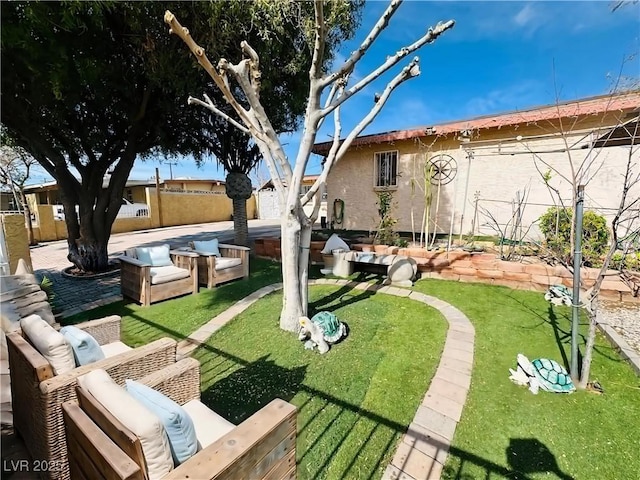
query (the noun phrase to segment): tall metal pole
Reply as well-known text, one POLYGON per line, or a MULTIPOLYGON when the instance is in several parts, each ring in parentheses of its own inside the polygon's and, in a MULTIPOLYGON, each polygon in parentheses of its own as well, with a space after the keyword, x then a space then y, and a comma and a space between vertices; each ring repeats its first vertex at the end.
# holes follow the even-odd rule
POLYGON ((463 241, 462 240, 464 234, 463 229, 463 225, 465 217, 466 206, 469 186, 471 165, 474 154, 473 150, 466 151, 468 161, 467 174, 464 193, 463 198, 463 203, 460 221, 459 241, 463 241))
POLYGON ((575 382, 579 379, 578 362, 578 345, 579 327, 580 305, 580 269, 582 254, 581 250, 583 222, 584 185, 579 185, 577 191, 576 204, 575 202, 574 231, 573 275, 573 289, 572 312, 571 347, 571 358, 570 375, 575 382))

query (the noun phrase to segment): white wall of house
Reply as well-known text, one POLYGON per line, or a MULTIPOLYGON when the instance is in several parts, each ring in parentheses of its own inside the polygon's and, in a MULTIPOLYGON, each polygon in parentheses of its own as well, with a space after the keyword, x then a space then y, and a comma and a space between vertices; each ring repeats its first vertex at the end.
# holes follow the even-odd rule
MULTIPOLYGON (((377 209, 375 152, 397 151, 398 165, 397 185, 392 189, 396 206, 393 211, 398 231, 419 231, 424 209, 424 167, 427 156, 433 159, 452 157, 458 165, 454 180, 440 188, 438 201, 438 185, 432 185, 431 230, 435 221, 439 232, 448 233, 452 227, 454 235, 471 233, 493 235, 497 232, 487 224, 491 222, 484 211, 489 211, 506 232, 514 210, 513 201, 527 190, 527 200, 522 215, 523 233, 529 229, 529 238, 540 236, 535 222, 555 201, 540 174, 552 169, 549 184, 560 191, 569 204, 571 199, 571 185, 564 177, 571 178, 571 159, 576 170, 589 157, 590 168, 586 173, 585 208, 597 211, 610 219, 619 203, 624 171, 629 151, 629 146, 605 147, 593 149, 579 147, 590 144, 592 130, 601 136, 605 131, 597 130, 603 119, 592 116, 572 124, 572 132, 564 136, 556 135, 558 127, 547 121, 544 125, 520 125, 482 130, 473 133, 471 141, 463 143, 452 135, 447 138, 428 137, 351 148, 344 158, 334 166, 328 178, 327 187, 330 222, 334 198, 342 199, 345 203, 343 224, 334 227, 361 230, 376 230, 380 221, 377 209), (434 208, 438 202, 437 217, 434 208), (567 153, 566 144, 572 147, 567 153), (476 217, 476 196, 478 207, 476 217)), ((640 159, 637 155, 632 159, 636 173, 640 168, 640 159)), ((640 196, 640 188, 635 188, 630 197, 640 196)))

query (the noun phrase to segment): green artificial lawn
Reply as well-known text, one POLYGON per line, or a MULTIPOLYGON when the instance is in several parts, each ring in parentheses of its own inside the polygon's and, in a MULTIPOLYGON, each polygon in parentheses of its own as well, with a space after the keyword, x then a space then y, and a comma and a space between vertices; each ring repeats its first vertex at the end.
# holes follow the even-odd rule
POLYGON ((144 307, 126 300, 120 301, 83 312, 62 321, 67 325, 110 315, 119 315, 123 318, 122 327, 122 341, 133 347, 143 345, 163 337, 169 337, 180 340, 187 336, 238 301, 259 288, 279 282, 281 278, 281 267, 279 263, 268 260, 251 257, 250 266, 250 279, 231 282, 210 290, 202 287, 197 295, 189 295, 154 304, 149 307, 144 307))
MULTIPOLYGON (((551 358, 566 366, 570 360, 570 326, 571 312, 568 307, 553 307, 545 301, 541 293, 515 290, 487 285, 428 280, 416 283, 415 289, 453 304, 471 319, 476 331, 474 364, 471 388, 442 478, 453 479, 508 478, 513 479, 555 478, 637 480, 640 476, 640 382, 628 363, 623 361, 607 341, 598 334, 590 378, 598 380, 604 388, 604 396, 582 391, 567 395, 542 392, 537 395, 508 381, 509 368, 516 368, 516 354, 523 353, 531 360, 540 357, 551 358)), ((581 334, 587 335, 586 323, 581 326, 581 334)))
MULTIPOLYGON (((202 364, 202 401, 233 422, 240 422, 277 396, 299 407, 297 449, 299 478, 379 478, 392 457, 399 438, 411 420, 440 359, 446 324, 436 311, 409 299, 333 286, 311 287, 311 311, 332 310, 350 325, 351 335, 326 355, 304 350, 301 341, 277 328, 282 294, 268 295, 225 326, 193 354, 202 364)), ((451 303, 467 315, 477 330, 471 388, 442 477, 450 479, 503 478, 516 479, 556 478, 567 479, 640 479, 640 389, 638 377, 600 335, 596 344, 591 378, 599 380, 605 390, 604 396, 581 391, 570 395, 541 392, 536 396, 509 381, 509 368, 515 368, 517 352, 530 358, 549 357, 566 366, 569 354, 570 309, 550 306, 539 292, 518 291, 502 287, 423 279, 413 288, 451 303)), ((233 282, 215 289, 145 307, 119 302, 74 316, 68 324, 115 313, 123 317, 123 340, 130 345, 140 345, 164 336, 181 339, 255 289, 280 281, 280 264, 252 258, 251 279, 233 282)))
POLYGON ((270 295, 247 310, 214 335, 193 355, 202 365, 202 401, 236 425, 278 396, 298 406, 298 432, 297 443, 298 479, 380 478, 393 455, 396 444, 411 422, 435 372, 444 344, 446 321, 438 312, 419 302, 389 295, 375 295, 345 287, 310 287, 311 306, 315 311, 330 310, 349 325, 350 335, 324 355, 305 349, 295 336, 279 329, 278 317, 282 301, 281 292, 270 295))

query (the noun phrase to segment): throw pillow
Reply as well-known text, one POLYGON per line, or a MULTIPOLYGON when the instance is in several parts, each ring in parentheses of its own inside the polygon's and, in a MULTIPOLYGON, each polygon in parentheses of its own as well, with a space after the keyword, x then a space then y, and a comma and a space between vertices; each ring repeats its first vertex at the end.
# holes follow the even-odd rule
POLYGON ((71 346, 67 343, 63 335, 56 330, 38 315, 34 314, 20 319, 20 325, 24 334, 25 334, 39 353, 50 363, 55 374, 58 375, 68 372, 76 368, 76 366, 71 346))
POLYGON ((207 255, 213 255, 217 257, 221 256, 219 249, 219 241, 216 237, 215 239, 204 241, 193 241, 194 246, 194 250, 199 253, 207 255))
POLYGON ((137 437, 140 441, 144 457, 149 480, 160 480, 173 469, 173 462, 166 432, 159 418, 112 379, 107 372, 101 369, 96 369, 83 376, 78 377, 78 384, 96 398, 102 405, 108 411, 137 437))
POLYGON ((176 466, 191 458, 198 451, 198 441, 193 421, 186 411, 177 403, 163 394, 141 383, 131 380, 126 380, 126 388, 129 393, 143 404, 152 412, 159 417, 163 424, 167 433, 174 462, 176 466))
POLYGON ((170 256, 170 248, 168 244, 151 247, 136 247, 136 255, 139 260, 144 263, 153 266, 169 266, 173 265, 170 256))
POLYGON ((105 358, 105 355, 96 339, 87 332, 74 326, 67 326, 60 329, 60 332, 71 347, 75 358, 76 365, 80 366, 92 363, 105 358))
POLYGON ((321 251, 322 254, 331 254, 335 250, 341 249, 347 251, 351 250, 350 249, 349 245, 341 239, 341 238, 338 234, 334 233, 329 238, 326 242, 324 247, 321 251))

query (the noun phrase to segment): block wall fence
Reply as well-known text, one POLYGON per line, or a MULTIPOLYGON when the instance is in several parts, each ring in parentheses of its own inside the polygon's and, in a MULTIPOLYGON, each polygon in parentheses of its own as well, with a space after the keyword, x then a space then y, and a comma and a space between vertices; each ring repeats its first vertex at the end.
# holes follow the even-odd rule
MULTIPOLYGON (((184 192, 158 191, 150 187, 145 189, 146 204, 149 208, 149 216, 145 217, 119 218, 115 220, 111 230, 111 234, 164 227, 231 220, 233 209, 232 201, 224 193, 216 194, 208 194, 184 192)), ((37 205, 35 210, 37 221, 34 225, 34 237, 36 241, 52 241, 66 239, 67 235, 66 225, 64 221, 54 219, 52 205, 37 205)), ((255 195, 247 200, 247 218, 252 219, 256 217, 257 210, 255 195)))

